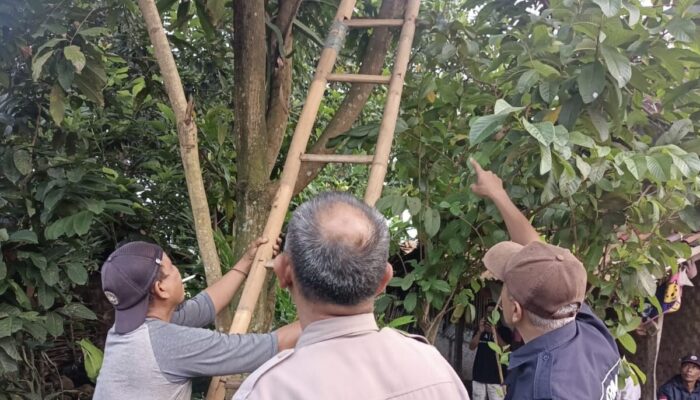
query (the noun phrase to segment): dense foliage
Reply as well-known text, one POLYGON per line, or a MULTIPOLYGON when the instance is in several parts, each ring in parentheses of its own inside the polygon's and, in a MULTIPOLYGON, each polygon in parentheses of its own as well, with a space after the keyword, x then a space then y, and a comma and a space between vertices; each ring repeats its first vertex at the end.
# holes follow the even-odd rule
POLYGON ((677 269, 677 259, 689 256, 689 248, 683 243, 670 243, 665 239, 670 232, 690 232, 698 229, 698 121, 700 114, 700 31, 696 30, 699 9, 691 1, 646 5, 633 1, 564 0, 544 2, 475 1, 449 2, 422 15, 427 21, 416 45, 412 74, 407 79, 403 118, 406 123, 398 133, 393 176, 380 207, 390 216, 409 210, 412 219, 398 224, 397 236, 406 238, 415 227, 424 252, 422 260, 414 264, 406 275, 391 282, 407 292, 401 303, 406 311, 414 314, 423 329, 433 328, 447 310, 457 319, 466 311, 474 315, 472 300, 482 285, 480 258, 489 246, 507 237, 495 207, 475 197, 467 188, 474 179, 467 162, 470 156, 501 176, 511 197, 527 214, 546 240, 572 249, 589 270, 588 300, 626 350, 634 352, 637 345, 629 333, 641 324, 640 312, 648 301, 659 306, 654 296, 657 280, 677 269))

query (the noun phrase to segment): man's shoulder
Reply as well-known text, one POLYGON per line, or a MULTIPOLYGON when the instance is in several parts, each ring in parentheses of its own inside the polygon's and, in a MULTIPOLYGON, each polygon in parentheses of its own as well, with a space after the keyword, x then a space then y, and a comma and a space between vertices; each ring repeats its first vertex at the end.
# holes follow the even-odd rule
POLYGON ((268 385, 275 386, 275 390, 281 389, 279 386, 279 381, 269 376, 286 368, 285 361, 289 359, 295 353, 295 349, 289 349, 280 352, 275 356, 270 359, 248 376, 243 383, 234 396, 232 400, 240 400, 247 399, 254 391, 269 390, 268 385))

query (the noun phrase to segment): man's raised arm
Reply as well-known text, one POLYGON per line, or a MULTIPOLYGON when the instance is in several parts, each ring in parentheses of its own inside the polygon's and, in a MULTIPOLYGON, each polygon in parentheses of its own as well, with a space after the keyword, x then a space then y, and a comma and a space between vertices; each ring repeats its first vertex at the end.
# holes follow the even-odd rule
POLYGON ((497 207, 506 224, 508 232, 512 241, 522 245, 526 245, 531 242, 540 240, 539 235, 529 221, 513 203, 504 189, 502 181, 497 175, 490 171, 485 170, 473 159, 469 159, 474 168, 477 178, 477 182, 471 185, 471 190, 479 196, 490 199, 497 207))

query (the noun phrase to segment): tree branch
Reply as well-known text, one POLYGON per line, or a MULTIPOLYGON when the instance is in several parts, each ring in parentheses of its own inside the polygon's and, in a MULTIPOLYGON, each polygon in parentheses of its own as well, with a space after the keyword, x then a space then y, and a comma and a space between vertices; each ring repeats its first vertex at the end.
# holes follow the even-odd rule
MULTIPOLYGON (((334 152, 333 148, 327 147, 329 141, 350 129, 355 121, 360 115, 375 85, 367 84, 353 84, 340 107, 322 134, 312 147, 309 153, 322 154, 328 154, 334 152)), ((375 28, 370 39, 358 74, 365 74, 376 75, 381 71, 390 45, 393 34, 389 28, 375 28)), ((326 164, 322 163, 304 163, 301 168, 294 191, 295 195, 307 186, 320 172, 326 164)), ((406 1, 396 0, 384 0, 380 9, 378 18, 382 19, 399 18, 403 15, 406 1)))
POLYGON ((284 54, 279 54, 279 47, 278 39, 275 35, 271 35, 269 48, 270 56, 267 64, 273 69, 270 84, 270 94, 266 119, 268 148, 266 164, 268 177, 275 163, 285 135, 289 116, 289 105, 292 87, 292 59, 285 56, 292 52, 292 30, 293 22, 297 14, 302 0, 281 0, 278 15, 275 22, 281 33, 284 41, 283 46, 284 54))
MULTIPOLYGON (((212 225, 203 181, 198 153, 197 128, 191 114, 194 106, 193 100, 187 101, 172 53, 163 28, 154 0, 138 0, 161 73, 172 108, 176 118, 178 136, 182 161, 194 220, 196 236, 204 267, 207 284, 211 285, 221 278, 221 267, 213 236, 212 225)), ((217 318, 217 327, 221 327, 225 322, 226 318, 225 314, 217 318)))

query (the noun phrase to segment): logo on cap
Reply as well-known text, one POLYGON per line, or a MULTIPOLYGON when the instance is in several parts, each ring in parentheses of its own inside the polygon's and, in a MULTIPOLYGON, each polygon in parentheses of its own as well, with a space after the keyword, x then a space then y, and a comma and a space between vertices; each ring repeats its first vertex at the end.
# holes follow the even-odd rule
POLYGON ((698 357, 694 355, 690 357, 690 360, 695 361, 699 360, 698 359, 698 357))
POLYGON ((119 301, 116 295, 113 293, 109 291, 105 291, 104 293, 110 303, 115 306, 119 304, 119 301))

